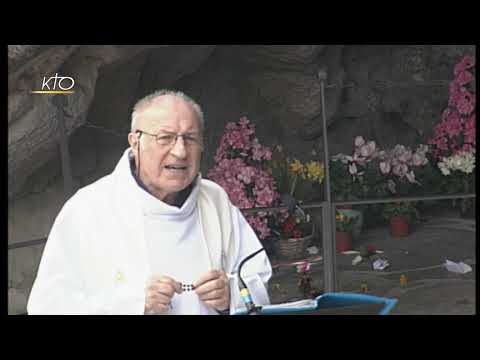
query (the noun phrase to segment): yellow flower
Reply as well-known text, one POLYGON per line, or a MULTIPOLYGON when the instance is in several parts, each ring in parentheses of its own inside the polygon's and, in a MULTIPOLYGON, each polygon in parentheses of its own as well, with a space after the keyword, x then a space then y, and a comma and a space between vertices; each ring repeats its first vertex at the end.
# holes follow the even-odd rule
POLYGON ((324 176, 324 169, 323 164, 313 161, 311 161, 306 164, 306 166, 308 179, 313 181, 317 181, 320 183, 322 183, 324 176))
POLYGON ((303 168, 303 166, 301 162, 297 159, 295 159, 288 165, 290 165, 290 169, 293 173, 297 174, 302 172, 303 168))

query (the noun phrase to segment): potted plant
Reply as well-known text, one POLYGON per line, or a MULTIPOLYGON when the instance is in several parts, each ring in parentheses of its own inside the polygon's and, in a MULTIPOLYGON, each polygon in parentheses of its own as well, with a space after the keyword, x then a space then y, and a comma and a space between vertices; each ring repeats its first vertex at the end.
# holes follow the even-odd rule
POLYGON ((304 212, 301 208, 297 207, 293 212, 282 212, 278 218, 277 216, 277 223, 272 225, 272 231, 277 233, 279 235, 278 248, 280 255, 288 259, 296 259, 302 257, 307 247, 313 238, 314 234, 314 223, 313 223, 310 215, 304 212))
POLYGON ((353 225, 354 219, 350 217, 345 215, 341 212, 337 211, 336 214, 336 238, 335 236, 336 244, 336 252, 342 252, 347 251, 352 249, 352 237, 353 225))
POLYGON ((384 218, 389 222, 391 235, 395 238, 399 238, 408 236, 410 232, 410 226, 413 222, 419 218, 418 210, 413 202, 396 202, 392 203, 384 204, 383 214, 384 218))

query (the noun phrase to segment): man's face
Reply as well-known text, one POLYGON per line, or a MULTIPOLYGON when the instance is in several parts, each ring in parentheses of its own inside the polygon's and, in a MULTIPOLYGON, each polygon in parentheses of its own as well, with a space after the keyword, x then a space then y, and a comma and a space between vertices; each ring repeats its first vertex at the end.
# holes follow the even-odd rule
MULTIPOLYGON (((138 163, 138 156, 140 155, 140 178, 151 192, 158 198, 162 200, 167 200, 190 185, 199 171, 202 149, 200 145, 189 145, 182 137, 178 137, 175 143, 171 145, 162 145, 157 142, 155 137, 145 134, 141 134, 140 154, 137 153, 137 134, 130 133, 128 139, 138 163)), ((147 107, 140 112, 137 122, 137 129, 154 135, 183 134, 189 134, 201 139, 202 135, 199 119, 190 105, 180 98, 172 96, 163 96, 156 99, 147 107)))

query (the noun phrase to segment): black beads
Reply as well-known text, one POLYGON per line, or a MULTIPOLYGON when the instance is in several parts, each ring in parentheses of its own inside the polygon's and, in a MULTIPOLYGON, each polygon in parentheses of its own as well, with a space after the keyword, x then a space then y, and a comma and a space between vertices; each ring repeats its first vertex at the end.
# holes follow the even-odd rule
POLYGON ((193 291, 194 289, 194 288, 193 284, 182 284, 182 290, 185 291, 193 291))

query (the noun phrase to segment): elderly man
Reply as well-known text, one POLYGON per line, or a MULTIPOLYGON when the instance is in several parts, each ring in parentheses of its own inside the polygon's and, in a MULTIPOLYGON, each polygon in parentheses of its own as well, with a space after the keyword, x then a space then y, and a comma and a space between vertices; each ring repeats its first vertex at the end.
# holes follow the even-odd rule
MULTIPOLYGON (((129 147, 125 152, 112 173, 81 189, 66 203, 57 217, 50 233, 30 296, 27 309, 29 314, 228 314, 244 308, 239 289, 238 268, 241 260, 262 247, 259 240, 239 210, 231 204, 225 191, 213 182, 201 178, 199 170, 203 143, 204 118, 201 108, 191 98, 180 92, 158 91, 139 101, 133 109, 131 132, 128 136, 129 147)), ((265 252, 261 252, 242 267, 242 276, 256 304, 269 304, 266 285, 271 275, 271 266, 265 252)))

